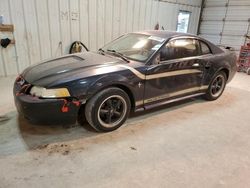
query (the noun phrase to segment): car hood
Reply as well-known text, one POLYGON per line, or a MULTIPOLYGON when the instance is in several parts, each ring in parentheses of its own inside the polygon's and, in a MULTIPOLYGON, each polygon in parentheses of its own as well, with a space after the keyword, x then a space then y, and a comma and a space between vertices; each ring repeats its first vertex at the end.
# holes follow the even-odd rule
POLYGON ((82 53, 70 55, 67 55, 62 57, 48 60, 36 65, 30 67, 25 70, 22 75, 26 81, 33 85, 48 87, 56 83, 61 82, 66 80, 68 81, 76 79, 76 75, 81 74, 81 77, 84 77, 97 74, 95 70, 101 67, 105 66, 107 70, 111 70, 107 67, 125 63, 123 61, 117 58, 108 56, 101 55, 97 53, 89 52, 82 53))

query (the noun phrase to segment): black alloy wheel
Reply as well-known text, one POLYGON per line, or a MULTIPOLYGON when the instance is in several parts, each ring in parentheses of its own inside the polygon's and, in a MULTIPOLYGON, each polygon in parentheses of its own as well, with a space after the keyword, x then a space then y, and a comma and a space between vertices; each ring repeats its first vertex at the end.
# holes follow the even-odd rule
POLYGON ((215 100, 221 96, 225 88, 227 80, 227 76, 226 76, 225 72, 221 71, 222 72, 218 72, 214 77, 211 82, 207 91, 205 97, 207 100, 215 100))
POLYGON ((126 102, 124 98, 118 95, 112 95, 103 101, 98 110, 98 119, 99 121, 103 126, 108 128, 117 125, 123 119, 125 115, 127 110, 127 106, 126 102))
POLYGON ((112 87, 104 90, 98 93, 89 100, 86 105, 85 112, 85 116, 88 122, 92 127, 98 131, 109 132, 107 131, 112 131, 120 127, 126 120, 129 114, 131 106, 130 100, 126 92, 118 88, 116 88, 112 87))

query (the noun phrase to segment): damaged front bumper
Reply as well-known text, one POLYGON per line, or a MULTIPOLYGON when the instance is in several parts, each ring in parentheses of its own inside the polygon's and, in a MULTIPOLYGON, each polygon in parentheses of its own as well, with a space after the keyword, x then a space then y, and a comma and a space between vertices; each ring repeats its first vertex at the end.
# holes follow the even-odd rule
POLYGON ((25 93, 24 85, 22 86, 21 87, 19 83, 15 82, 13 91, 14 95, 15 103, 17 109, 20 115, 22 115, 33 123, 52 124, 69 124, 76 123, 79 109, 81 104, 79 101, 71 99, 45 99, 36 97, 25 93))

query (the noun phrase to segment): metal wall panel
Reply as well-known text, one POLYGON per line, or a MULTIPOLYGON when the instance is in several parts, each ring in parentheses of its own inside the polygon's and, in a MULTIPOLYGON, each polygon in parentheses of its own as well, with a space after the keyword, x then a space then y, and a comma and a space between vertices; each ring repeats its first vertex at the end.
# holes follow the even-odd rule
MULTIPOLYGON (((30 53, 28 44, 28 40, 27 40, 29 36, 27 33, 26 24, 26 22, 24 18, 23 1, 9 0, 8 3, 10 15, 10 23, 15 23, 15 28, 14 37, 16 41, 15 45, 14 45, 16 49, 15 54, 12 54, 12 57, 16 57, 17 64, 17 68, 16 66, 18 72, 21 71, 31 64, 30 57, 30 53)), ((4 60, 3 64, 8 65, 9 61, 4 60)), ((7 75, 11 74, 10 73, 7 69, 6 74, 7 75)), ((1 8, 2 6, 2 1, 1 3, 1 8)), ((4 7, 2 8, 6 8, 8 7, 4 7)), ((40 47, 39 49, 36 50, 40 50, 40 47)))
POLYGON ((218 35, 211 35, 201 34, 200 36, 214 43, 215 44, 219 44, 221 39, 222 38, 218 35))
POLYGON ((223 35, 234 36, 243 36, 247 33, 248 27, 248 22, 240 21, 226 21, 224 25, 224 28, 223 35))
MULTIPOLYGON (((61 40, 62 50, 62 54, 64 54, 68 53, 70 44, 72 42, 71 40, 71 36, 70 19, 71 21, 69 6, 69 1, 67 0, 59 0, 59 6, 60 22, 60 26, 61 40)), ((41 48, 45 47, 46 46, 42 46, 41 48)), ((39 22, 38 20, 38 24, 39 26, 39 22)), ((91 0, 90 2, 92 2, 91 0)))
MULTIPOLYGON (((89 46, 90 41, 89 40, 89 4, 88 6, 89 2, 88 0, 80 0, 79 3, 79 16, 80 32, 80 41, 81 41, 87 46, 89 46)), ((105 30, 105 24, 104 26, 104 32, 105 30)), ((105 36, 105 31, 104 33, 104 38, 105 36)), ((104 6, 105 8, 105 3, 104 6)), ((105 12, 105 9, 104 10, 105 12)))
POLYGON ((173 4, 168 4, 164 2, 160 2, 159 4, 158 13, 158 17, 157 21, 159 22, 160 26, 161 27, 162 27, 166 30, 175 30, 176 28, 177 16, 178 12, 177 7, 173 4), (171 18, 176 20, 174 21, 170 19, 165 19, 169 17, 173 17, 171 18))
POLYGON ((98 18, 97 29, 98 33, 97 42, 97 46, 103 46, 105 42, 105 35, 104 37, 105 33, 104 31, 105 27, 105 21, 104 23, 105 17, 105 9, 103 8, 105 5, 105 0, 97 0, 97 4, 98 8, 97 6, 98 17, 97 20, 98 18))
POLYGON ((225 7, 225 5, 226 5, 228 0, 206 0, 205 4, 207 8, 208 7, 225 7))
POLYGON ((236 49, 240 49, 240 47, 244 42, 245 41, 245 37, 241 36, 242 37, 236 36, 231 36, 223 35, 221 39, 221 44, 222 44, 226 46, 230 46, 236 49))
MULTIPOLYGON (((52 57, 56 57, 62 55, 63 52, 62 51, 61 32, 61 27, 60 22, 61 24, 61 18, 58 1, 54 0, 48 0, 48 12, 50 35, 51 56, 52 57)), ((35 63, 39 61, 39 59, 34 60, 36 61, 32 61, 32 63, 35 63)), ((35 29, 34 25, 37 25, 34 23, 30 25, 33 26, 35 29)), ((37 52, 36 47, 35 49, 32 49, 37 52)), ((80 15, 79 17, 79 22, 80 20, 80 15)), ((35 42, 32 43, 35 44, 35 42)))
POLYGON ((185 5, 189 6, 200 7, 201 3, 201 1, 199 0, 161 0, 159 1, 170 3, 181 5, 185 5))
POLYGON ((191 13, 189 32, 196 34, 199 20, 201 0, 1 0, 0 14, 5 16, 6 24, 14 24, 14 33, 10 33, 0 32, 0 38, 15 38, 17 44, 8 46, 6 49, 0 48, 0 76, 5 76, 19 73, 24 69, 30 65, 38 62, 44 59, 55 57, 68 53, 71 43, 77 40, 81 41, 91 50, 96 50, 101 47, 106 43, 123 34, 129 32, 147 29, 153 29, 157 22, 167 30, 176 30, 178 12, 181 10, 190 11, 191 13))
POLYGON ((250 16, 250 7, 246 6, 238 6, 232 5, 230 6, 229 4, 226 17, 226 20, 244 21, 248 21, 248 20, 250 16))
POLYGON ((214 0, 206 0, 204 10, 202 14, 202 20, 199 31, 201 36, 203 36, 209 40, 211 40, 217 44, 234 47, 236 51, 239 51, 241 46, 245 44, 247 40, 246 39, 246 34, 249 33, 250 19, 250 0, 220 0, 222 1, 214 0))
POLYGON ((221 20, 225 17, 226 11, 226 7, 205 7, 203 10, 202 20, 205 21, 223 21, 221 20))
MULTIPOLYGON (((0 75, 7 76, 5 75, 11 74, 15 74, 17 73, 19 68, 18 67, 16 53, 16 49, 15 47, 13 48, 0 48, 0 75)), ((8 15, 6 22, 11 22, 11 18, 9 6, 9 1, 7 0, 2 0, 1 3, 0 8, 0 12, 5 15, 8 15)), ((12 33, 4 32, 0 32, 0 38, 6 38, 4 37, 12 38, 14 37, 12 33)))
POLYGON ((207 20, 203 21, 202 20, 201 25, 200 32, 204 35, 208 34, 209 35, 219 35, 221 33, 223 26, 223 22, 221 21, 205 21, 207 20))
POLYGON ((184 5, 188 5, 200 7, 201 3, 201 1, 197 0, 177 0, 176 2, 184 5))
POLYGON ((26 24, 26 29, 27 37, 30 39, 26 41, 28 42, 27 46, 28 45, 30 60, 30 64, 34 63, 40 60, 41 58, 41 53, 39 49, 40 49, 40 40, 39 36, 38 27, 33 27, 36 26, 37 18, 35 7, 35 0, 28 2, 27 1, 23 1, 24 13, 24 17, 26 24), (27 24, 27 19, 28 21, 29 24, 27 24))
POLYGON ((250 1, 248 0, 230 0, 229 3, 230 6, 250 6, 250 1))

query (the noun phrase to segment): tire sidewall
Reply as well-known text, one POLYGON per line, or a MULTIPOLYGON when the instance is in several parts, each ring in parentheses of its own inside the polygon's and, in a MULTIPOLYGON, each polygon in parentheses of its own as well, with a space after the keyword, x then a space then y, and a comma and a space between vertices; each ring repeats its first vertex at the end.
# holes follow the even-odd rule
POLYGON ((250 68, 248 68, 246 72, 248 76, 249 74, 250 76, 250 68))
POLYGON ((217 72, 211 81, 211 82, 207 91, 206 95, 207 99, 211 100, 215 100, 219 98, 223 93, 226 86, 227 81, 227 77, 225 73, 222 71, 218 71, 220 72, 217 72), (214 81, 219 75, 223 76, 224 78, 224 83, 221 93, 217 96, 213 96, 211 92, 211 88, 214 81))

